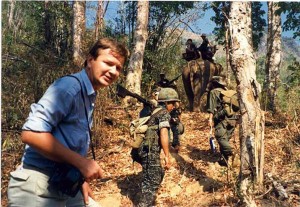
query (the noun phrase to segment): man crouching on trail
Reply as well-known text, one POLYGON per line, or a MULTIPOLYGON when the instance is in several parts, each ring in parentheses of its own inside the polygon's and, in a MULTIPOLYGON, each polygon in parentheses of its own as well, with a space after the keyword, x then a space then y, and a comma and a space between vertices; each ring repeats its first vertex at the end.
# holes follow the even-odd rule
POLYGON ((155 201, 156 194, 164 176, 164 171, 161 165, 160 158, 160 153, 162 148, 165 155, 165 164, 166 170, 170 168, 169 138, 170 123, 169 125, 170 118, 169 112, 174 108, 175 104, 179 100, 177 92, 171 88, 161 88, 161 89, 158 95, 158 105, 148 123, 148 129, 146 133, 145 138, 142 143, 142 152, 140 153, 142 158, 142 192, 141 198, 138 204, 138 207, 146 207, 153 206, 155 201))

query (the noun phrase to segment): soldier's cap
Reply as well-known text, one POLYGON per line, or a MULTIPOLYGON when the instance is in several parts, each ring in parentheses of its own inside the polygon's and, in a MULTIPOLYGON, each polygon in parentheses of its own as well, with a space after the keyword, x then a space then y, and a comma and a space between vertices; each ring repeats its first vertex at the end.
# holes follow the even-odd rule
POLYGON ((206 37, 206 35, 207 34, 203 33, 202 32, 201 37, 206 37))
POLYGON ((192 39, 187 39, 187 41, 192 41, 192 39))
POLYGON ((165 74, 166 73, 162 72, 161 71, 160 76, 165 76, 165 74))
POLYGON ((225 79, 225 77, 221 76, 213 76, 211 80, 211 82, 216 82, 220 84, 221 85, 226 86, 227 85, 225 79))
POLYGON ((176 89, 170 88, 161 88, 161 90, 158 95, 158 102, 165 102, 180 101, 178 94, 175 90, 176 89))

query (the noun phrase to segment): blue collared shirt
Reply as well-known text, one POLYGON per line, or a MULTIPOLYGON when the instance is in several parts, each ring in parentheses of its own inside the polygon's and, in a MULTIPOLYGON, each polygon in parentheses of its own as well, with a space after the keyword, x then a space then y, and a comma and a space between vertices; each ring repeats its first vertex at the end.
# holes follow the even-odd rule
MULTIPOLYGON (((81 81, 81 86, 75 78, 67 76, 61 78, 52 83, 38 103, 32 104, 30 113, 22 129, 37 132, 49 132, 61 143, 68 148, 78 153, 83 156, 86 156, 90 142, 89 129, 92 125, 92 114, 94 109, 94 105, 96 97, 96 93, 93 88, 84 68, 81 72, 73 74, 72 75, 77 77, 81 81), (82 98, 81 87, 82 85, 83 94, 86 108, 85 109, 82 98), (88 115, 88 122, 87 124, 86 111, 88 115)), ((26 145, 24 154, 22 160, 25 164, 34 166, 43 169, 52 168, 56 162, 51 161, 40 154, 30 146, 26 145)))

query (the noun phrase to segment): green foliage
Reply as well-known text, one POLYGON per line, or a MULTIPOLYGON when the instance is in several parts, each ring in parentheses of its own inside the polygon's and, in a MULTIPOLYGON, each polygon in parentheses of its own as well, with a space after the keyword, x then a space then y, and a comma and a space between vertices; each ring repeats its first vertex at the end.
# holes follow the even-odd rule
POLYGON ((151 1, 150 4, 150 13, 155 16, 153 16, 153 19, 158 19, 165 15, 169 16, 172 15, 181 15, 185 14, 188 10, 193 8, 194 4, 194 2, 192 1, 174 1, 170 2, 166 1, 151 1))
POLYGON ((228 16, 229 18, 230 6, 230 2, 212 2, 211 5, 211 7, 215 13, 215 16, 213 16, 212 15, 211 20, 215 22, 216 26, 213 31, 213 33, 216 37, 216 39, 218 42, 218 44, 224 45, 225 43, 225 29, 228 16))
POLYGON ((180 75, 184 62, 182 58, 181 60, 181 54, 180 52, 181 44, 182 43, 178 42, 172 45, 160 48, 158 51, 153 52, 148 50, 145 52, 143 78, 142 76, 143 83, 142 81, 143 90, 146 94, 150 95, 150 90, 151 88, 158 79, 159 81, 159 75, 162 71, 166 74, 166 78, 170 80, 177 76, 179 73, 180 75))
MULTIPOLYGON (((225 32, 229 16, 230 10, 230 6, 231 2, 211 2, 211 7, 215 13, 215 16, 211 17, 211 20, 215 22, 216 26, 213 31, 213 33, 216 37, 216 39, 218 43, 224 45, 225 43, 225 32)), ((261 9, 262 5, 260 2, 252 2, 251 6, 252 8, 252 36, 253 46, 254 50, 257 50, 261 40, 261 38, 263 35, 264 28, 266 25, 266 21, 262 18, 265 13, 266 12, 261 9)))
POLYGON ((265 80, 265 58, 267 57, 263 56, 259 56, 257 59, 256 64, 256 74, 257 78, 256 76, 258 82, 261 84, 263 84, 265 80))
POLYGON ((291 72, 287 79, 291 86, 291 87, 295 87, 300 86, 300 62, 295 58, 294 57, 292 64, 288 66, 287 70, 290 72, 291 72))
MULTIPOLYGON (((181 58, 182 56, 181 52, 182 52, 181 38, 179 33, 176 29, 180 23, 179 19, 183 19, 183 16, 188 15, 188 12, 194 9, 195 3, 191 1, 189 2, 181 1, 183 2, 150 1, 150 9, 148 29, 148 37, 144 55, 142 79, 142 92, 145 96, 150 95, 151 88, 157 80, 158 81, 160 72, 165 72, 168 79, 172 79, 181 72, 181 69, 184 62, 181 58)), ((136 18, 137 2, 126 1, 119 11, 117 12, 120 14, 125 15, 126 25, 124 21, 124 16, 118 17, 116 19, 116 29, 112 32, 119 35, 127 36, 129 45, 132 46, 133 40, 133 32, 136 22, 136 18)))
POLYGON ((252 5, 252 34, 253 46, 254 50, 257 50, 263 36, 264 30, 265 27, 267 26, 266 21, 266 20, 262 18, 265 13, 265 11, 261 9, 262 7, 262 3, 260 2, 252 2, 251 7, 252 5))
POLYGON ((186 14, 189 10, 193 8, 194 2, 163 2, 151 1, 150 4, 149 27, 149 34, 150 34, 147 41, 147 49, 153 52, 157 50, 159 48, 167 34, 167 29, 169 29, 171 21, 180 16, 186 14))
POLYGON ((298 2, 279 2, 278 4, 280 8, 276 12, 278 13, 276 14, 287 13, 286 21, 283 24, 283 30, 285 31, 294 30, 294 34, 293 35, 294 38, 300 37, 300 3, 298 2))
POLYGON ((28 115, 31 103, 38 100, 49 85, 55 79, 66 73, 66 70, 63 69, 68 60, 69 50, 65 51, 61 48, 68 47, 72 28, 65 25, 70 25, 71 13, 70 5, 63 2, 50 2, 48 9, 50 16, 51 23, 48 29, 52 29, 56 31, 55 35, 51 36, 53 44, 52 46, 45 41, 45 2, 31 1, 16 1, 14 9, 11 12, 10 2, 3 2, 2 13, 2 78, 2 128, 6 130, 17 130, 21 129, 23 123, 28 115), (60 45, 62 38, 66 38, 68 45, 60 45), (60 30, 58 25, 63 22, 60 20, 65 20, 64 28, 60 30), (13 20, 10 24, 8 20, 9 14, 13 14, 13 20), (59 33, 57 32, 68 30, 66 34, 59 33))

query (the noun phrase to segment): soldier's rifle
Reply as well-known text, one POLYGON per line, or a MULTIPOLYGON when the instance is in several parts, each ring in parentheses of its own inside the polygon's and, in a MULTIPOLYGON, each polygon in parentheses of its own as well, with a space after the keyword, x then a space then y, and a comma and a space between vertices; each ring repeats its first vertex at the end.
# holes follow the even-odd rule
POLYGON ((178 80, 179 77, 183 75, 181 74, 180 74, 173 79, 168 82, 168 86, 169 86, 174 82, 177 80, 178 80))
POLYGON ((117 95, 123 98, 127 97, 125 96, 130 96, 137 99, 140 103, 141 102, 146 105, 152 107, 152 104, 148 101, 139 95, 135 93, 133 93, 128 90, 120 85, 117 85, 117 95))

